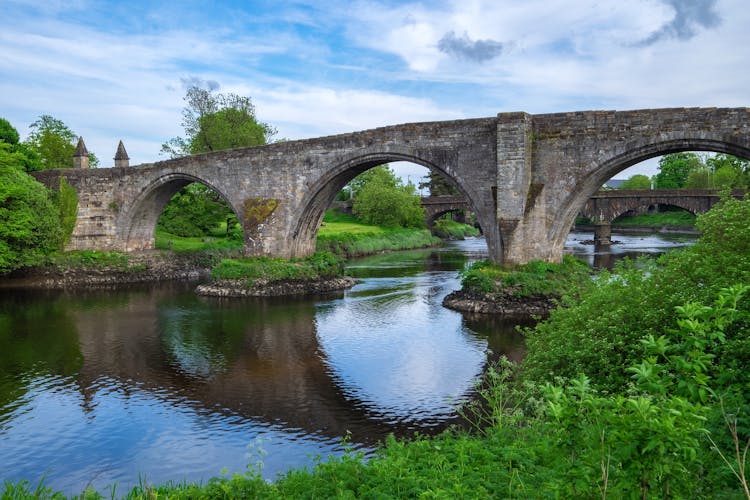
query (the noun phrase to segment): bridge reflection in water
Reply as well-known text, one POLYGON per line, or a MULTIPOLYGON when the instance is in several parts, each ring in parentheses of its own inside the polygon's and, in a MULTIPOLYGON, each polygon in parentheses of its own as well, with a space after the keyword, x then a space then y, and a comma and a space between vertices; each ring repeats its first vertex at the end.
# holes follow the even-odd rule
POLYGON ((485 363, 487 350, 507 348, 517 360, 522 356, 521 341, 498 340, 497 325, 481 327, 481 320, 468 320, 440 305, 443 296, 458 285, 455 272, 467 261, 467 253, 429 250, 372 257, 351 269, 365 281, 351 292, 314 299, 240 300, 201 299, 176 284, 109 292, 26 294, 22 292, 0 293, 0 469, 8 480, 34 479, 47 470, 46 484, 74 495, 90 484, 99 490, 117 481, 120 492, 136 483, 141 472, 152 482, 208 479, 224 467, 237 472, 260 457, 268 478, 292 466, 310 465, 312 455, 342 452, 340 438, 350 432, 355 446, 369 447, 389 433, 429 432, 442 428, 455 417, 454 407, 469 391, 485 363), (266 449, 266 456, 247 457, 247 444, 266 449))
POLYGON ((109 292, 30 294, 16 291, 0 293, 0 469, 7 480, 36 480, 46 471, 46 484, 74 495, 90 485, 100 490, 117 481, 119 491, 128 490, 144 472, 149 483, 206 480, 224 468, 241 472, 250 461, 263 460, 268 479, 290 467, 312 464, 311 455, 341 453, 340 437, 351 431, 354 445, 366 448, 389 433, 429 432, 442 428, 454 419, 454 405, 467 395, 489 356, 505 355, 520 361, 524 344, 513 323, 479 317, 466 317, 440 306, 443 296, 459 286, 455 273, 469 260, 487 257, 484 241, 479 239, 456 243, 461 252, 442 249, 379 255, 352 263, 350 272, 364 281, 350 292, 315 299, 239 300, 200 299, 178 284, 109 292))

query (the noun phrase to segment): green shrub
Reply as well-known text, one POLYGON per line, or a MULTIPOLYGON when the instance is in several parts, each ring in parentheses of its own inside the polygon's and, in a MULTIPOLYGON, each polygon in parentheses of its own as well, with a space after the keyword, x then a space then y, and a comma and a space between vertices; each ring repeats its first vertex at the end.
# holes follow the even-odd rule
MULTIPOLYGON (((728 200, 698 218, 698 225, 704 233, 695 245, 669 253, 655 260, 626 261, 619 264, 612 273, 604 272, 581 295, 579 300, 568 300, 563 307, 553 311, 549 319, 526 332, 528 355, 523 363, 524 378, 539 385, 555 377, 573 377, 586 372, 596 388, 620 392, 629 382, 625 369, 640 357, 640 339, 650 335, 657 338, 668 333, 669 326, 677 320, 677 306, 690 302, 710 305, 721 289, 735 284, 750 282, 750 201, 728 200)), ((726 369, 723 361, 732 359, 735 364, 741 362, 735 357, 750 349, 742 346, 747 336, 741 333, 744 323, 740 322, 726 336, 736 350, 717 361, 726 369)), ((750 310, 750 301, 744 299, 738 307, 746 313, 750 310)))

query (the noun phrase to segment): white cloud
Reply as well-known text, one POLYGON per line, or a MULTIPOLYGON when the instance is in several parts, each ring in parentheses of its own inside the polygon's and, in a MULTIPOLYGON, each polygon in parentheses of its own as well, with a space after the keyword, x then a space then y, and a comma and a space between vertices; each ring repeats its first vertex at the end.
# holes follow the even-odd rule
MULTIPOLYGON (((520 110, 538 113, 583 109, 624 109, 672 106, 746 106, 750 100, 750 69, 746 64, 744 47, 750 46, 750 11, 743 0, 694 0, 697 10, 675 10, 675 0, 638 0, 631 2, 602 2, 598 0, 531 0, 524 2, 473 0, 388 5, 371 0, 350 4, 296 4, 282 20, 274 11, 237 13, 238 22, 219 29, 209 23, 177 29, 108 32, 93 22, 63 21, 55 15, 64 5, 14 0, 1 8, 22 9, 0 34, 0 110, 21 132, 42 113, 52 114, 85 137, 88 147, 104 159, 111 157, 118 140, 123 139, 134 163, 156 160, 161 142, 181 133, 182 88, 179 80, 193 77, 221 84, 221 90, 252 96, 260 119, 277 126, 283 138, 304 138, 407 122, 493 115, 501 111, 520 110), (474 49, 477 41, 496 42, 495 57, 462 58, 440 50, 439 43, 451 32, 454 49, 474 49), (680 18, 692 36, 664 37, 647 46, 636 45, 680 18), (720 24, 704 16, 706 12, 720 16, 720 24)), ((137 7, 134 17, 152 22, 166 15, 164 10, 137 7)), ((192 20, 201 14, 196 11, 188 14, 192 20)))

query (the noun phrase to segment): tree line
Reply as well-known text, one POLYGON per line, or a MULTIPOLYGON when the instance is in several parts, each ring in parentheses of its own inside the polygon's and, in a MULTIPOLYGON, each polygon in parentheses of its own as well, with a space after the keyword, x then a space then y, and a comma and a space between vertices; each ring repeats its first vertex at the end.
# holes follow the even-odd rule
POLYGON ((619 189, 746 189, 750 184, 750 161, 727 154, 706 155, 693 152, 679 152, 665 155, 660 158, 657 174, 652 177, 641 174, 634 175, 629 178, 621 185, 619 189))

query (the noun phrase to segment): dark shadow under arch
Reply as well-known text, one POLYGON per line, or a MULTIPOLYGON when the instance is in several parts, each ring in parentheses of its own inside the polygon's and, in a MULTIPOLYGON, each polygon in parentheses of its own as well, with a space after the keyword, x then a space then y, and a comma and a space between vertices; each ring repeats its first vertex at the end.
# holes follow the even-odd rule
MULTIPOLYGON (((648 208, 654 205, 652 202, 647 204, 634 204, 630 206, 626 207, 619 213, 613 214, 612 222, 613 222, 627 213, 631 211, 636 211, 643 208, 649 209, 648 208)), ((698 213, 695 209, 686 205, 682 205, 677 203, 673 203, 665 204, 660 203, 656 205, 673 207, 689 213, 693 215, 697 215, 698 213)))

